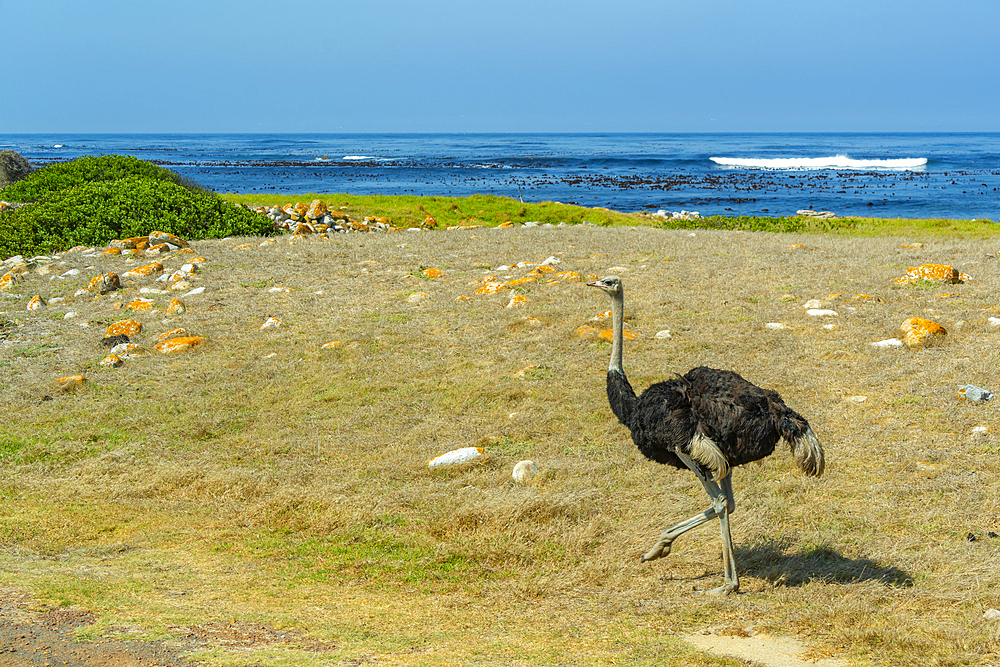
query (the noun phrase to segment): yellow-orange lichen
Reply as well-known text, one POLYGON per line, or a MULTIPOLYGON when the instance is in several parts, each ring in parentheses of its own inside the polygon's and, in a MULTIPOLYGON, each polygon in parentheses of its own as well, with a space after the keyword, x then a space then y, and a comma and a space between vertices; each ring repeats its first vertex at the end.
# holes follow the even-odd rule
POLYGON ((935 322, 918 317, 914 317, 903 322, 900 328, 904 337, 903 341, 907 346, 912 348, 919 347, 924 347, 939 341, 947 334, 946 329, 941 325, 935 322))
POLYGON ((942 281, 952 283, 959 283, 971 279, 968 275, 960 272, 951 265, 933 264, 925 264, 918 267, 912 267, 908 269, 905 275, 895 280, 895 284, 906 284, 914 282, 921 279, 932 281, 942 281))
MULTIPOLYGON (((640 337, 636 332, 629 330, 623 330, 623 340, 636 340, 640 337)), ((603 339, 610 341, 613 340, 613 330, 604 330, 599 333, 598 336, 603 339)))
POLYGON ((156 350, 164 354, 177 352, 189 349, 202 343, 205 338, 196 336, 171 338, 155 345, 156 350))
POLYGON ((125 320, 121 320, 110 325, 106 330, 105 337, 110 337, 120 335, 132 336, 138 334, 141 330, 142 326, 140 322, 130 319, 125 320))

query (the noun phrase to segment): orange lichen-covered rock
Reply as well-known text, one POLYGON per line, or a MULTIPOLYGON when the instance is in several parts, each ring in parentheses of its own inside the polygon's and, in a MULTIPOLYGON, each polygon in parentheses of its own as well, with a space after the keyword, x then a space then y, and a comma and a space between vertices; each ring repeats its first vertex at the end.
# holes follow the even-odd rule
POLYGON ((507 286, 507 283, 501 283, 489 282, 484 284, 475 291, 475 294, 479 295, 484 294, 495 294, 507 286))
POLYGON ((123 365, 124 361, 118 355, 114 354, 108 354, 100 363, 101 366, 110 367, 119 367, 123 365))
POLYGON ((324 343, 321 347, 321 349, 333 349, 342 345, 342 341, 337 340, 324 343))
POLYGON ((576 271, 569 271, 564 271, 556 273, 556 277, 564 281, 584 281, 584 276, 576 271))
POLYGON ((180 337, 188 333, 185 328, 178 328, 165 332, 158 337, 158 341, 163 341, 171 338, 180 337))
POLYGON ((82 375, 76 374, 78 375, 72 375, 60 378, 55 381, 56 388, 61 391, 71 391, 76 389, 83 385, 86 381, 86 378, 82 375))
POLYGON ((17 285, 22 280, 19 274, 12 272, 8 272, 1 276, 0 277, 0 289, 9 289, 17 285))
POLYGON ((156 256, 162 254, 168 253, 170 250, 170 246, 165 243, 158 243, 160 244, 151 245, 142 252, 147 256, 156 256))
POLYGON ((555 269, 550 266, 544 265, 540 265, 531 270, 529 274, 541 275, 543 274, 554 273, 555 269))
POLYGON ((148 236, 148 241, 151 247, 161 244, 168 244, 168 245, 178 249, 187 247, 189 245, 187 241, 173 234, 160 231, 152 231, 148 236))
POLYGON ((181 337, 170 338, 155 345, 155 349, 161 353, 166 354, 178 352, 189 349, 201 344, 205 338, 198 336, 181 337))
POLYGON ((154 303, 151 299, 137 298, 126 304, 125 307, 136 312, 147 312, 153 310, 154 303))
POLYGON ((305 217, 312 220, 320 219, 328 213, 328 208, 325 202, 319 199, 313 199, 305 213, 305 217))
POLYGON ((186 309, 182 301, 176 298, 172 298, 166 312, 169 314, 180 314, 184 313, 186 309))
POLYGON ((423 226, 429 228, 433 228, 437 227, 438 223, 434 217, 428 214, 425 218, 423 226))
POLYGON ((528 296, 518 294, 512 290, 510 296, 510 300, 506 307, 509 309, 525 303, 528 301, 528 296))
POLYGON ((123 335, 131 337, 139 333, 142 327, 141 323, 134 320, 128 319, 126 320, 121 320, 110 325, 107 329, 105 335, 106 338, 114 336, 123 335))
POLYGON ((90 292, 95 292, 103 295, 121 288, 119 276, 113 272, 109 272, 94 277, 89 283, 86 289, 90 292))
POLYGON ((932 281, 942 281, 952 283, 957 283, 971 279, 968 275, 960 272, 952 266, 939 264, 925 264, 918 267, 913 267, 909 268, 905 275, 895 280, 895 284, 906 284, 914 282, 921 279, 932 281))
MULTIPOLYGON (((636 332, 629 330, 623 330, 623 336, 624 340, 636 340, 640 337, 636 332)), ((610 341, 613 340, 613 330, 604 330, 597 335, 602 339, 610 341)))
POLYGON ((585 324, 575 329, 574 334, 575 336, 583 338, 589 338, 594 336, 598 334, 598 330, 594 327, 590 325, 585 324))
POLYGON ((282 320, 273 317, 269 317, 260 327, 260 330, 264 330, 270 328, 277 328, 282 326, 283 324, 282 320))
POLYGON ((163 265, 159 262, 153 262, 149 264, 135 268, 123 273, 120 277, 125 279, 150 276, 163 270, 163 265))
POLYGON ((900 328, 903 335, 903 341, 907 346, 912 348, 923 347, 940 342, 947 333, 946 329, 941 325, 935 322, 918 317, 914 317, 903 322, 900 328))
POLYGON ((121 255, 122 249, 115 247, 110 247, 102 251, 101 255, 121 255))
POLYGON ((120 250, 130 249, 134 251, 140 243, 148 243, 148 237, 132 237, 124 239, 117 239, 113 240, 108 244, 112 248, 117 248, 120 250))
POLYGON ((436 268, 428 268, 422 272, 424 276, 431 279, 435 279, 440 277, 444 275, 444 271, 436 268))
POLYGON ((530 274, 521 278, 512 280, 505 283, 505 285, 510 286, 515 286, 525 284, 531 282, 537 282, 537 276, 530 274))
POLYGON ((36 310, 44 306, 45 304, 39 295, 34 295, 29 301, 26 307, 27 311, 36 310))

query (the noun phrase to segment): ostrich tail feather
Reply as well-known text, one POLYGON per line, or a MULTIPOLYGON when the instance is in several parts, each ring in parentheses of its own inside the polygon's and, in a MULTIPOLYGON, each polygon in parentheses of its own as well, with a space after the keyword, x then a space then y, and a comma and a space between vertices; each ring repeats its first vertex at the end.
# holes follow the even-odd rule
POLYGON ((805 475, 818 477, 823 474, 825 467, 825 459, 823 447, 810 427, 807 427, 801 434, 790 439, 790 443, 793 456, 798 467, 805 475))

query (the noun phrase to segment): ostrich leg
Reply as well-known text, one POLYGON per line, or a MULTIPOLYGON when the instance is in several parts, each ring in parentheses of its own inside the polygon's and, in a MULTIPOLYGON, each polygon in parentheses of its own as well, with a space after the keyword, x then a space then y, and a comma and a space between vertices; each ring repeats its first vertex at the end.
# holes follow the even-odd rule
POLYGON ((727 475, 718 483, 704 475, 694 460, 679 451, 678 456, 698 477, 711 501, 712 507, 703 512, 664 531, 655 545, 642 557, 642 563, 668 555, 673 541, 682 534, 716 517, 720 518, 720 528, 723 545, 722 555, 725 581, 723 585, 703 592, 710 595, 724 595, 738 591, 739 582, 736 570, 729 523, 729 515, 735 508, 735 501, 731 481, 731 473, 727 475))

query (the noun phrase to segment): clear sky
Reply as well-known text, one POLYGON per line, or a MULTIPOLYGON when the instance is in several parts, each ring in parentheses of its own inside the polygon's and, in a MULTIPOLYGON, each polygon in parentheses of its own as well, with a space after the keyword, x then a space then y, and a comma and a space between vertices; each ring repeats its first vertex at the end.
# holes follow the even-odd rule
POLYGON ((107 0, 0 0, 4 53, 0 74, 0 132, 457 132, 1000 131, 1000 0, 505 0, 483 1, 317 0, 150 0, 146 2, 107 0))

